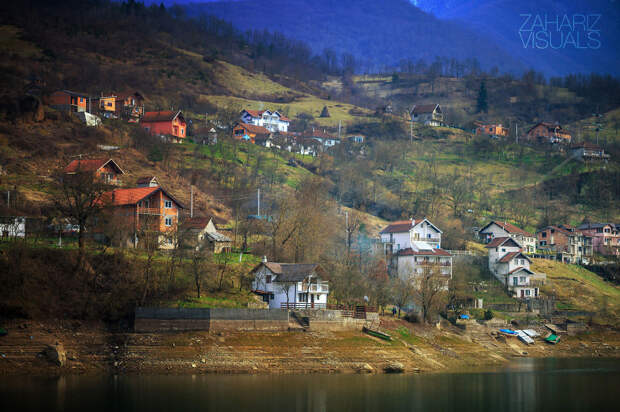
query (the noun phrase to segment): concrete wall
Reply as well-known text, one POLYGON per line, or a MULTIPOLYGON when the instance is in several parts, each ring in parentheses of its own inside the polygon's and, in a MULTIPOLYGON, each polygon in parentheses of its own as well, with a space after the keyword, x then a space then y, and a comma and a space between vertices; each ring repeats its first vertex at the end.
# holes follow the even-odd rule
POLYGON ((341 310, 309 310, 296 310, 295 312, 298 318, 309 318, 309 330, 330 331, 357 330, 361 330, 364 325, 370 321, 378 321, 379 317, 379 314, 375 312, 366 312, 366 319, 359 319, 343 316, 341 310))
POLYGON ((289 311, 276 309, 268 310, 263 309, 209 308, 136 308, 134 328, 136 332, 186 331, 190 330, 217 331, 273 331, 288 330, 289 311))

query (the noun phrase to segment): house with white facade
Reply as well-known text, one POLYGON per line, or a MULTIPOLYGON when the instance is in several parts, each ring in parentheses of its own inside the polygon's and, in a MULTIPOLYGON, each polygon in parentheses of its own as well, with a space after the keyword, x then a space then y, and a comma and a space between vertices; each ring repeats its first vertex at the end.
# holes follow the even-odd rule
POLYGON ((416 275, 420 275, 432 269, 449 278, 452 276, 452 255, 441 248, 441 237, 442 231, 426 218, 417 219, 413 218, 410 220, 406 220, 393 222, 380 232, 380 237, 386 259, 388 263, 388 273, 392 276, 398 276, 403 279, 412 278, 416 275))
POLYGON ((0 236, 2 239, 21 238, 26 238, 26 217, 17 217, 11 216, 9 217, 0 217, 0 236))
POLYGON ((252 285, 252 291, 262 297, 264 301, 268 303, 270 309, 288 308, 293 309, 322 309, 326 308, 329 291, 329 283, 322 279, 323 271, 318 264, 298 264, 269 262, 265 260, 254 268, 251 273, 255 276, 252 285))
POLYGON ((530 268, 531 259, 523 253, 523 248, 516 240, 510 237, 496 237, 486 247, 488 250, 488 261, 489 269, 500 282, 505 285, 510 294, 517 298, 530 299, 539 297, 539 291, 538 284, 540 276, 537 276, 530 268))
POLYGON ((411 248, 414 241, 422 241, 428 244, 434 248, 440 248, 442 231, 426 218, 417 219, 413 218, 409 220, 395 221, 390 224, 380 232, 380 238, 386 252, 395 253, 401 249, 411 248))
POLYGON ((263 127, 274 133, 277 132, 287 132, 291 120, 277 111, 263 110, 252 110, 244 109, 241 113, 241 121, 244 123, 263 127))
POLYGON ((443 126, 444 118, 442 110, 439 104, 426 104, 424 105, 414 105, 410 111, 411 121, 421 123, 427 126, 434 126, 432 127, 443 126))
POLYGON ((494 239, 500 237, 509 237, 514 239, 522 246, 525 253, 535 253, 537 242, 536 236, 516 226, 506 222, 492 221, 480 229, 478 233, 479 237, 483 242, 488 244, 490 242, 494 239))

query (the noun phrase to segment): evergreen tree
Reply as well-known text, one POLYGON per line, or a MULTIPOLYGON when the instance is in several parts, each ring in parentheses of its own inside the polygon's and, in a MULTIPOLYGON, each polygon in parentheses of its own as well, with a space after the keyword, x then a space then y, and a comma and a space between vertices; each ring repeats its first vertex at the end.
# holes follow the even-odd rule
POLYGON ((488 112, 488 107, 487 92, 486 85, 484 81, 482 81, 480 87, 477 100, 477 111, 478 113, 483 112, 488 112))
POLYGON ((321 118, 329 118, 330 116, 330 114, 327 108, 327 106, 324 106, 320 115, 321 118))

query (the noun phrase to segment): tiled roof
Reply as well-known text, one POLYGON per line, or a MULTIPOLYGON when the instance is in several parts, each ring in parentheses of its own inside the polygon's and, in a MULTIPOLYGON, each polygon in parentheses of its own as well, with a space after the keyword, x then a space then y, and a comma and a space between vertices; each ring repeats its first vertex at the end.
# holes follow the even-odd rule
POLYGON ((259 126, 251 124, 242 123, 238 123, 237 127, 241 127, 245 129, 247 131, 251 133, 260 134, 269 134, 272 132, 267 129, 261 126, 259 126))
POLYGON ((520 256, 530 261, 530 260, 527 256, 520 252, 510 252, 503 256, 499 261, 501 263, 506 263, 510 262, 513 258, 520 256))
POLYGON ((396 221, 391 223, 385 228, 380 232, 380 234, 387 233, 400 233, 407 232, 413 227, 413 223, 412 220, 405 220, 401 221, 396 221))
POLYGON ((508 272, 508 274, 512 274, 517 272, 520 271, 526 271, 530 273, 530 274, 534 274, 534 272, 526 268, 522 267, 518 267, 512 270, 513 271, 508 272))
POLYGON ((146 112, 142 118, 141 122, 145 123, 170 121, 174 120, 178 116, 182 116, 181 111, 155 111, 151 112, 146 112))
POLYGON ((415 114, 432 113, 438 105, 439 104, 428 104, 424 105, 415 105, 412 111, 413 114, 415 114))
POLYGON ((397 256, 451 256, 450 253, 442 249, 434 249, 415 251, 410 248, 402 249, 397 252, 397 256))
POLYGON ((134 205, 146 198, 151 196, 156 192, 161 191, 176 203, 179 208, 184 208, 183 205, 172 196, 160 187, 143 187, 139 188, 135 188, 115 189, 115 190, 103 193, 100 199, 100 203, 107 206, 123 206, 134 205))
POLYGON ((499 226, 505 230, 507 232, 513 234, 520 234, 527 237, 533 237, 532 233, 527 232, 520 228, 516 226, 506 222, 491 221, 491 222, 481 229, 480 231, 482 231, 488 227, 493 224, 495 224, 499 226))
MULTIPOLYGON (((252 117, 257 118, 262 116, 262 114, 269 110, 251 110, 246 109, 242 110, 244 111, 251 115, 252 117)), ((273 112, 269 111, 270 113, 274 113, 278 115, 281 121, 290 122, 290 119, 286 117, 280 113, 276 111, 273 112)))
POLYGON ((195 217, 188 219, 183 223, 190 228, 202 229, 208 225, 209 221, 212 220, 215 226, 222 225, 226 224, 226 220, 213 216, 208 216, 204 217, 195 217))
POLYGON ((120 174, 124 174, 123 170, 111 159, 74 159, 65 167, 64 171, 65 173, 88 172, 94 172, 102 168, 106 165, 111 162, 112 166, 117 169, 120 174))

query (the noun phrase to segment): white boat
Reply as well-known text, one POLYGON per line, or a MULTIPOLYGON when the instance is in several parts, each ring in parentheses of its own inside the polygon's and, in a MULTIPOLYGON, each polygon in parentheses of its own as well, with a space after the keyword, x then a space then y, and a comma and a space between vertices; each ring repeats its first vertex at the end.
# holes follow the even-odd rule
POLYGON ((524 332, 524 333, 528 335, 528 336, 532 338, 539 337, 540 335, 539 333, 532 329, 527 329, 522 331, 524 332))
POLYGON ((514 332, 516 332, 519 339, 525 343, 530 344, 534 344, 534 340, 526 333, 522 330, 517 330, 514 332))

